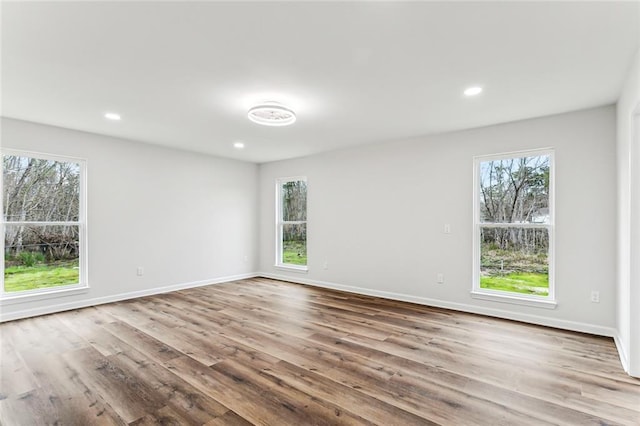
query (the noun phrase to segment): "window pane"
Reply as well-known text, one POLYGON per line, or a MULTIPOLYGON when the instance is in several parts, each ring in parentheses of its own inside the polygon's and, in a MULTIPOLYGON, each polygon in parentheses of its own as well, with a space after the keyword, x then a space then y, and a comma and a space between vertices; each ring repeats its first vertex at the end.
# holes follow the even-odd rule
POLYGON ((486 223, 550 223, 549 212, 549 194, 550 158, 547 154, 543 156, 522 157, 482 162, 480 166, 480 221, 486 223))
POLYGON ((282 244, 282 263, 286 264, 303 265, 307 265, 307 254, 306 231, 306 224, 284 224, 282 230, 282 235, 283 239, 282 244))
POLYGON ((499 228, 481 227, 481 252, 480 287, 484 289, 548 296, 549 286, 549 234, 547 229, 521 228, 514 227, 506 228, 499 228))
POLYGON ((27 226, 7 225, 5 227, 5 255, 4 288, 6 292, 13 292, 54 287, 79 283, 79 227, 74 225, 70 226, 51 225, 47 226, 31 225, 27 226))
POLYGON ((290 181, 282 184, 282 221, 306 221, 307 186, 306 181, 290 181))
POLYGON ((3 159, 3 195, 5 220, 9 222, 22 221, 77 221, 79 217, 80 167, 78 163, 38 159, 29 157, 5 155, 3 159))

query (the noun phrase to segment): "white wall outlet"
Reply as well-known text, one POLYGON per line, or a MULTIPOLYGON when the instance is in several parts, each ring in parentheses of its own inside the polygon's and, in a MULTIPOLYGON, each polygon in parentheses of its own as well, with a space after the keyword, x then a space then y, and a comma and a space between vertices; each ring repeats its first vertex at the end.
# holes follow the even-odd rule
POLYGON ((450 234, 451 232, 451 225, 449 224, 445 224, 444 227, 444 233, 446 234, 450 234))
POLYGON ((328 269, 328 261, 325 260, 323 264, 323 269, 326 270, 328 269))
POLYGON ((591 294, 591 302, 594 303, 598 303, 600 302, 599 291, 592 291, 591 294))
POLYGON ((437 282, 437 283, 441 284, 444 283, 444 274, 442 273, 438 273, 436 278, 437 282))
POLYGON ((137 276, 143 276, 144 274, 144 267, 140 266, 138 267, 137 268, 137 276))

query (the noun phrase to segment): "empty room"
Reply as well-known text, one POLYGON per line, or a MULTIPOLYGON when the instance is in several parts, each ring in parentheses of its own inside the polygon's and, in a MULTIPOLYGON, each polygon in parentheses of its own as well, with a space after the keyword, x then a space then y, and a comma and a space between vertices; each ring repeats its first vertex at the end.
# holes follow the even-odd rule
POLYGON ((0 6, 0 89, 1 223, 4 244, 0 291, 0 425, 7 425, 498 425, 640 425, 640 2, 330 1, 239 2, 175 1, 1 1, 0 6))

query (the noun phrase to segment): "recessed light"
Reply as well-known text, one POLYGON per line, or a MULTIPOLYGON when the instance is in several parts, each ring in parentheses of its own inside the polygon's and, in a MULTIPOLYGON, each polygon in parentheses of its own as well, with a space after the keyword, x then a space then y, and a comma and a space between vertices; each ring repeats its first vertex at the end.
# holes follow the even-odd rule
POLYGON ((475 96, 479 94, 483 91, 483 88, 478 86, 472 86, 474 87, 470 87, 464 90, 464 95, 467 96, 475 96))
POLYGON ((248 118, 252 121, 258 124, 270 126, 285 126, 293 124, 296 120, 296 115, 292 110, 282 105, 272 102, 262 104, 252 107, 248 112, 248 118))
POLYGON ((108 112, 104 114, 104 117, 110 120, 112 120, 116 121, 121 120, 121 116, 119 114, 111 112, 108 112))
POLYGON ((246 145, 242 142, 236 142, 233 144, 234 148, 239 149, 243 149, 245 146, 246 145))

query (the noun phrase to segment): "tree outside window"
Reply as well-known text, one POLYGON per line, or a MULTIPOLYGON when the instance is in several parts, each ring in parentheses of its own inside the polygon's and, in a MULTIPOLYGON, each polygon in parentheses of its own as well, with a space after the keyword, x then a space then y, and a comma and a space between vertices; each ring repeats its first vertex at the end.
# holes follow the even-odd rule
POLYGON ((476 159, 477 186, 476 215, 476 275, 475 290, 507 293, 523 296, 549 298, 553 293, 551 268, 553 235, 552 174, 552 152, 536 152, 490 158, 476 159))
POLYGON ((306 179, 302 178, 278 180, 278 226, 277 255, 276 264, 280 266, 291 266, 299 268, 306 268, 307 262, 307 184, 306 179))
POLYGON ((18 294, 22 292, 42 292, 62 287, 83 285, 85 272, 82 267, 85 231, 84 226, 83 186, 84 166, 82 161, 56 158, 46 158, 30 154, 6 154, 2 155, 3 176, 2 181, 2 227, 4 235, 3 295, 18 294))

